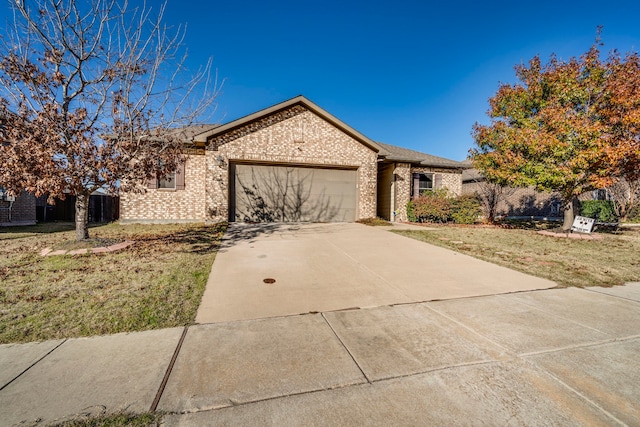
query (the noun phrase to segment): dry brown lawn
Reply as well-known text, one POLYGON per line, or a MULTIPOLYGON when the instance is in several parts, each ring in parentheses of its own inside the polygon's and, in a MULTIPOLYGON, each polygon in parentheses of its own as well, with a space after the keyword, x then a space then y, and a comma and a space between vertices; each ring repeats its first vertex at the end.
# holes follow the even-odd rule
POLYGON ((539 235, 532 229, 509 229, 489 227, 435 226, 430 228, 434 231, 398 231, 396 233, 473 256, 477 258, 557 282, 560 287, 574 286, 578 287, 622 285, 626 282, 640 281, 640 228, 628 228, 617 234, 597 233, 604 238, 600 240, 580 240, 539 235))
POLYGON ((212 226, 196 225, 124 225, 111 224, 91 228, 92 245, 97 246, 134 239, 133 245, 119 252, 70 256, 40 257, 39 252, 46 247, 70 249, 85 246, 74 243, 73 224, 42 224, 30 227, 0 229, 0 343, 23 342, 134 331, 179 326, 193 323, 218 245, 225 229, 225 224, 212 226))

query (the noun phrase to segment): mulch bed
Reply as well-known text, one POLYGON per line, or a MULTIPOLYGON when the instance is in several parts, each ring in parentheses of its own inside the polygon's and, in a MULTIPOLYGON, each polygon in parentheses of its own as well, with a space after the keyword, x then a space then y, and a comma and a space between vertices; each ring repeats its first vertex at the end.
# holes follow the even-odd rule
POLYGON ((71 255, 75 255, 94 254, 112 252, 118 251, 123 249, 133 244, 135 241, 126 241, 119 243, 108 246, 104 246, 92 248, 86 248, 71 250, 54 250, 51 248, 47 248, 43 249, 40 253, 41 256, 50 256, 71 255))

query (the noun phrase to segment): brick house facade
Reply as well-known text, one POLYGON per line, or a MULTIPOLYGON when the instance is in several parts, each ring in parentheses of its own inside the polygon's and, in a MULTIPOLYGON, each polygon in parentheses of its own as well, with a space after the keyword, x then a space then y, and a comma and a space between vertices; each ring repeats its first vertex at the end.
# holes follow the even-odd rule
POLYGON ((171 188, 149 188, 143 194, 121 193, 120 222, 194 222, 284 220, 349 221, 377 216, 392 220, 406 220, 406 205, 413 191, 414 177, 435 178, 439 186, 448 188, 453 194, 461 194, 461 163, 373 141, 303 97, 299 96, 256 113, 220 126, 211 126, 185 142, 189 145, 186 163, 176 173, 176 182, 184 182, 171 188))
POLYGON ((192 150, 188 155, 185 163, 177 175, 184 173, 184 189, 166 189, 150 188, 144 193, 120 192, 120 222, 166 222, 178 223, 183 222, 202 222, 208 219, 206 213, 206 199, 204 195, 207 191, 206 186, 208 182, 206 173, 207 165, 207 157, 204 150, 192 150))
POLYGON ((0 224, 36 224, 36 199, 34 195, 25 191, 16 197, 14 201, 9 201, 2 190, 2 196, 0 196, 0 224))
MULTIPOLYGON (((514 218, 523 217, 561 218, 563 214, 561 197, 559 193, 555 192, 538 191, 533 187, 522 187, 524 188, 502 186, 495 207, 495 215, 498 217, 510 217, 514 218)), ((462 173, 462 190, 463 194, 476 194, 481 195, 490 193, 492 185, 487 183, 486 179, 477 169, 471 168, 471 162, 466 161, 468 168, 462 173)))
MULTIPOLYGON (((500 193, 495 206, 495 213, 497 217, 520 218, 543 218, 559 220, 563 218, 564 205, 560 192, 539 191, 532 187, 513 187, 505 186, 500 188, 500 193)), ((478 170, 471 167, 471 161, 464 161, 467 167, 462 174, 462 194, 490 194, 492 184, 488 184, 485 178, 478 170)), ((605 189, 584 192, 577 197, 580 202, 591 200, 610 200, 610 196, 605 189)))

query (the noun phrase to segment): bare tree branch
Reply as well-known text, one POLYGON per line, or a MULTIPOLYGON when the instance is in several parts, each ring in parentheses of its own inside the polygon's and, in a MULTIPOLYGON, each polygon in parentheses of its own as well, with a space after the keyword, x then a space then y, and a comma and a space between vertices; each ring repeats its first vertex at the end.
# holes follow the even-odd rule
POLYGON ((640 202, 640 179, 633 180, 622 178, 618 178, 614 183, 606 188, 609 193, 612 197, 616 216, 623 222, 631 212, 640 202))

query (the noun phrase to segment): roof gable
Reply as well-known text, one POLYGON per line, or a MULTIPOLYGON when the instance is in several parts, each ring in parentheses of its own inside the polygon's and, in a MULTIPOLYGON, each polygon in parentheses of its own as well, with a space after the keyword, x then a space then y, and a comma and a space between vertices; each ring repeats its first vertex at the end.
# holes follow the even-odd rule
MULTIPOLYGON (((205 143, 212 139, 238 130, 242 128, 246 128, 252 124, 260 122, 275 114, 288 110, 295 111, 294 108, 298 106, 306 109, 312 112, 380 155, 387 155, 386 151, 377 143, 355 129, 340 120, 315 104, 303 96, 298 96, 291 99, 222 125, 195 136, 194 142, 205 143)), ((256 126, 256 130, 262 127, 256 126)), ((253 132, 249 128, 248 133, 253 132)))

